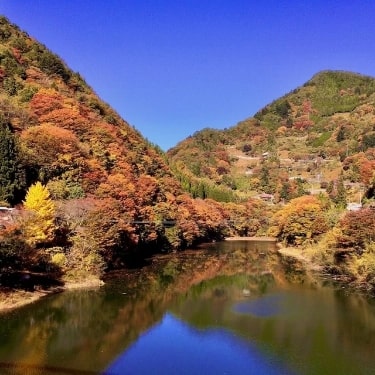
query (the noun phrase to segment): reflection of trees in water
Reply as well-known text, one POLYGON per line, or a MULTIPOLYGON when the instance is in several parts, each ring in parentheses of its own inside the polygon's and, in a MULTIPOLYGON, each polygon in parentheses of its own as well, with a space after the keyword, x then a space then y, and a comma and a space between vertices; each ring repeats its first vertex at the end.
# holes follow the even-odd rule
POLYGON ((281 263, 283 268, 283 272, 286 280, 291 283, 301 283, 305 282, 307 278, 311 275, 308 275, 304 266, 301 261, 291 256, 287 256, 281 255, 280 258, 281 263))
MULTIPOLYGON (((130 326, 127 319, 118 319, 121 314, 132 317, 135 307, 121 295, 107 294, 101 291, 80 291, 78 292, 68 292, 20 310, 6 318, 5 323, 1 320, 0 329, 0 357, 6 361, 14 360, 41 366, 56 363, 67 363, 67 367, 78 369, 90 369, 95 370, 105 366, 114 354, 112 344, 121 345, 120 350, 138 336, 141 327, 134 326, 134 318, 130 326)), ((146 319, 144 325, 150 322, 146 319)))
MULTIPOLYGON (((7 324, 0 324, 0 358, 19 360, 34 364, 51 364, 64 358, 71 368, 93 369, 104 368, 117 352, 119 353, 136 340, 139 335, 160 320, 167 308, 190 298, 191 294, 187 293, 192 285, 198 285, 192 293, 196 293, 206 280, 212 280, 219 274, 235 274, 240 266, 243 272, 254 267, 254 255, 241 243, 236 253, 231 243, 228 251, 206 251, 185 252, 155 259, 152 265, 140 271, 108 281, 106 286, 99 290, 85 290, 63 293, 19 310, 13 315, 7 318, 7 324)), ((249 278, 240 275, 235 282, 242 288, 249 287, 249 278)), ((217 298, 223 298, 226 292, 216 290, 217 298)))
POLYGON ((375 301, 359 294, 356 295, 347 293, 343 289, 335 291, 333 300, 334 308, 334 316, 331 317, 337 326, 335 341, 344 347, 348 354, 356 357, 358 352, 353 351, 353 344, 361 349, 360 352, 363 361, 363 354, 366 353, 366 357, 372 364, 374 359, 375 335, 375 301))
MULTIPOLYGON (((325 349, 334 353, 340 342, 349 353, 353 345, 367 353, 369 364, 375 341, 375 318, 374 309, 370 310, 367 301, 356 296, 348 297, 328 289, 323 293, 315 294, 310 288, 311 281, 302 274, 295 277, 285 272, 274 249, 267 251, 263 244, 250 247, 244 242, 214 244, 203 250, 179 253, 153 259, 150 265, 141 270, 124 275, 113 276, 102 289, 67 292, 26 307, 0 318, 0 362, 18 361, 43 366, 63 362, 69 368, 95 371, 106 367, 113 358, 132 344, 141 334, 161 320, 166 310, 171 310, 191 324, 203 328, 214 326, 225 327, 247 338, 272 347, 274 351, 285 355, 291 351, 297 351, 302 358, 310 356, 308 349, 313 353, 321 346, 328 345, 325 349), (290 318, 278 319, 274 317, 264 319, 232 313, 233 302, 255 299, 274 290, 291 290, 290 281, 294 282, 291 305, 296 307, 290 318), (317 335, 322 326, 329 332, 329 338, 324 340, 317 335)), ((319 282, 314 286, 319 289, 319 282)))
MULTIPOLYGON (((219 276, 191 288, 189 292, 190 297, 177 308, 176 313, 191 324, 205 329, 213 325, 225 327, 239 335, 256 342, 283 357, 287 358, 291 355, 297 356, 302 364, 314 364, 316 373, 347 373, 361 373, 356 364, 364 361, 363 368, 375 369, 373 350, 375 343, 375 302, 369 305, 368 299, 359 295, 347 295, 344 291, 331 288, 322 288, 324 282, 295 267, 282 265, 270 254, 266 254, 267 262, 264 264, 272 270, 272 274, 262 273, 219 276), (281 314, 262 319, 253 315, 231 314, 234 300, 258 300, 266 291, 270 291, 277 284, 275 296, 280 296, 279 300, 283 301, 281 314), (241 296, 241 291, 245 286, 250 292, 248 297, 241 296), (321 369, 318 364, 323 357, 326 362, 321 369)), ((228 265, 246 262, 246 252, 236 249, 230 256, 228 265)), ((314 372, 313 368, 307 370, 314 372)))

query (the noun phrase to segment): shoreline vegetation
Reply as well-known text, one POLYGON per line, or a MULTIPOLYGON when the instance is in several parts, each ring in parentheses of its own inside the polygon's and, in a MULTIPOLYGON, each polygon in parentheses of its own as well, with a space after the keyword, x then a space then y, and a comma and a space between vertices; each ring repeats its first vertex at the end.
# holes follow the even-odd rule
POLYGON ((312 248, 294 247, 284 247, 279 243, 277 252, 282 259, 282 261, 287 263, 292 268, 297 271, 310 272, 317 274, 320 277, 340 283, 342 288, 346 288, 350 290, 354 293, 358 292, 363 293, 374 298, 374 286, 370 279, 368 279, 362 275, 356 275, 350 267, 348 269, 343 265, 335 265, 332 263, 325 263, 314 258, 314 256, 311 252, 312 248))

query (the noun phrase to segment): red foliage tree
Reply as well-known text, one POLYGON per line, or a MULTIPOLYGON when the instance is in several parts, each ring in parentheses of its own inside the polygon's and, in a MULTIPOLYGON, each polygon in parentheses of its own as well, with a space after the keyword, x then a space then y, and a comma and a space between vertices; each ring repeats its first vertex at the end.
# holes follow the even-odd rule
POLYGON ((339 227, 342 233, 337 239, 337 247, 350 248, 350 247, 357 248, 364 248, 365 244, 375 241, 375 210, 370 209, 366 208, 358 211, 353 211, 347 212, 343 218, 339 221, 339 227))
POLYGON ((39 118, 39 117, 48 113, 54 110, 59 109, 63 107, 63 99, 62 95, 53 89, 46 89, 42 88, 36 93, 34 95, 30 102, 30 106, 31 112, 39 118))

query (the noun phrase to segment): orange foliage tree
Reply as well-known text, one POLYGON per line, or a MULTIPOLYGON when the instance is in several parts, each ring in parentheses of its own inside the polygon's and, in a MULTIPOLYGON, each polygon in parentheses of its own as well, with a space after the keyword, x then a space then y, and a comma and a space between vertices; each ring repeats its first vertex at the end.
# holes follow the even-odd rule
POLYGON ((59 109, 63 107, 63 96, 54 89, 47 89, 43 88, 36 92, 30 102, 30 107, 31 111, 35 116, 39 118, 41 116, 54 110, 59 109))
POLYGON ((83 174, 87 167, 87 160, 86 153, 75 134, 68 130, 57 127, 50 124, 42 124, 42 125, 31 127, 21 133, 21 149, 24 156, 24 163, 38 172, 38 176, 41 181, 46 182, 52 178, 61 176, 64 172, 71 171, 70 174, 75 174, 77 179, 79 175, 83 174))
POLYGON ((266 230, 266 229, 270 215, 270 210, 266 203, 258 199, 250 199, 244 204, 226 203, 224 206, 228 219, 228 234, 232 236, 253 236, 263 234, 266 230))
POLYGON ((22 144, 25 149, 28 156, 32 158, 33 162, 41 166, 46 166, 55 164, 60 159, 72 160, 78 157, 80 153, 79 141, 75 134, 68 130, 57 127, 50 124, 41 124, 43 125, 31 127, 23 132, 22 131, 21 138, 22 144))
POLYGON ((307 240, 311 240, 328 230, 328 224, 324 214, 324 205, 316 196, 303 196, 298 198, 293 199, 286 205, 274 214, 271 220, 271 224, 269 230, 269 235, 276 237, 287 244, 296 245, 300 244, 307 240))

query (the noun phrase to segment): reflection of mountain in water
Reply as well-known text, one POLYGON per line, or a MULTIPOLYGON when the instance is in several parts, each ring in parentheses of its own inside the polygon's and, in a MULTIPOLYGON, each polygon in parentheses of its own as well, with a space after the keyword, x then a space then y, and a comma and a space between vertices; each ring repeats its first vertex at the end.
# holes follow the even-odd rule
MULTIPOLYGON (((375 374, 375 361, 373 350, 375 343, 375 306, 361 296, 347 295, 340 289, 321 288, 321 283, 299 272, 296 277, 286 272, 273 249, 268 250, 250 243, 214 243, 205 249, 154 258, 146 268, 125 274, 114 274, 101 289, 73 291, 53 296, 8 314, 0 314, 0 374, 4 368, 31 369, 63 368, 97 373, 107 368, 115 359, 132 352, 133 360, 142 358, 142 362, 151 361, 157 355, 165 360, 167 366, 174 366, 177 375, 186 363, 186 355, 196 359, 196 363, 203 361, 202 352, 206 359, 220 355, 219 363, 226 367, 224 351, 230 353, 238 349, 236 366, 246 362, 248 357, 259 355, 260 362, 277 357, 299 374, 375 374), (173 352, 181 347, 180 342, 191 349, 182 348, 179 356, 173 352), (154 350, 151 344, 158 345, 163 353, 154 350), (142 355, 138 347, 144 348, 142 355), (215 353, 215 339, 218 346, 215 353)), ((128 373, 138 373, 135 369, 129 368, 128 373)))
POLYGON ((135 373, 139 375, 144 374, 182 375, 207 374, 252 374, 256 375, 263 374, 272 375, 291 374, 281 362, 260 352, 255 345, 239 338, 233 334, 223 329, 198 330, 177 319, 170 314, 166 314, 161 322, 146 333, 133 345, 113 362, 104 373, 109 374, 126 374, 135 373))

